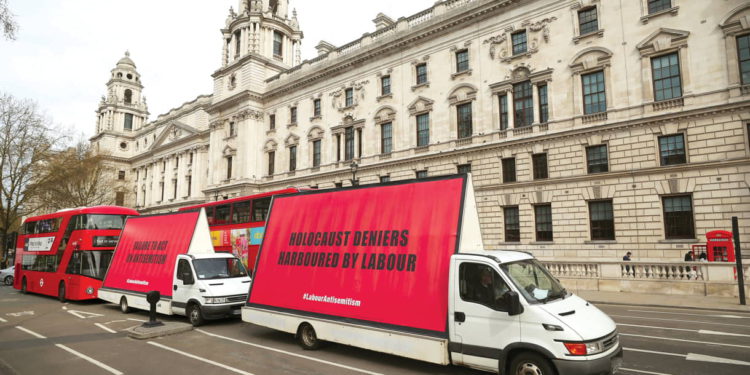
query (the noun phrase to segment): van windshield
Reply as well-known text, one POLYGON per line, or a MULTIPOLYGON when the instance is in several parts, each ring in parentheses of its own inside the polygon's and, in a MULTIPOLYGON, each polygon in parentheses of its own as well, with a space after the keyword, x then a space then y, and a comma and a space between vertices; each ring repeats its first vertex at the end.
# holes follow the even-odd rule
POLYGON ((503 264, 499 265, 502 269, 510 278, 529 303, 545 303, 557 299, 563 299, 567 296, 567 292, 557 279, 553 277, 541 263, 533 259, 503 264))
POLYGON ((218 279, 242 277, 248 276, 244 266, 238 258, 214 258, 212 259, 198 259, 193 262, 195 269, 199 279, 218 279))

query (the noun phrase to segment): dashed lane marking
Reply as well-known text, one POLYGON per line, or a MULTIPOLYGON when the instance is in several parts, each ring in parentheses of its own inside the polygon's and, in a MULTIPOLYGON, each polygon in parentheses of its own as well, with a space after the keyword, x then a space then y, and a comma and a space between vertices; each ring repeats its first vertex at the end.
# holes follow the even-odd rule
POLYGON ((41 339, 47 339, 47 337, 32 331, 20 326, 16 326, 16 328, 31 335, 41 339))
POLYGON ((666 311, 644 310, 627 310, 630 312, 639 312, 660 314, 679 315, 693 316, 708 317, 715 317, 731 319, 750 319, 750 316, 743 316, 724 314, 696 314, 692 313, 672 312, 666 311))
POLYGON ((196 329, 195 331, 214 337, 246 345, 280 353, 325 364, 358 372, 373 375, 383 375, 383 374, 353 367, 333 362, 323 360, 278 349, 262 345, 252 343, 232 338, 211 333, 201 329, 196 329))
POLYGON ((705 355, 692 353, 684 354, 655 351, 632 348, 624 347, 623 350, 653 354, 680 357, 684 358, 688 361, 710 362, 727 364, 740 365, 750 366, 750 362, 705 355))
POLYGON ((108 332, 113 333, 117 333, 117 331, 111 329, 100 323, 95 323, 96 326, 108 332))
POLYGON ((620 371, 625 371, 638 373, 642 374, 657 375, 671 375, 671 374, 656 372, 647 371, 634 369, 626 368, 620 368, 620 371))
POLYGON ((703 344, 724 346, 750 349, 750 346, 742 345, 721 343, 715 342, 706 342, 702 341, 681 339, 673 338, 660 337, 656 336, 640 335, 632 334, 620 333, 620 336, 647 338, 661 340, 684 342, 703 344))
POLYGON ((146 322, 148 320, 137 319, 131 318, 127 318, 127 320, 134 321, 142 322, 146 322))
MULTIPOLYGON (((107 365, 88 356, 74 350, 64 345, 60 344, 55 344, 55 346, 64 350, 99 367, 115 375, 122 375, 123 373, 107 365)), ((16 328, 40 339, 48 339, 48 338, 40 334, 20 326, 16 326, 16 328)))
POLYGON ((218 367, 240 374, 245 375, 254 375, 248 372, 225 365, 208 359, 204 358, 185 352, 176 349, 154 342, 150 341, 148 344, 182 355, 187 357, 207 363, 211 364, 218 367))
POLYGON ((623 350, 628 351, 639 352, 643 353, 654 354, 670 356, 675 356, 684 358, 687 356, 686 354, 672 353, 656 351, 640 349, 625 347, 623 347, 623 350))
POLYGON ((8 321, 2 318, 0 318, 0 322, 6 323, 8 321))

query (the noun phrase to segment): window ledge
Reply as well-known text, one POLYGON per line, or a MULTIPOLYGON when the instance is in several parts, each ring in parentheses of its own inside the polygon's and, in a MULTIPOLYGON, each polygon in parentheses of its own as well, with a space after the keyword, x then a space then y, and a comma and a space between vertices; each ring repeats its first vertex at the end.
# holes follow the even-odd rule
POLYGON ((392 93, 388 93, 390 94, 385 94, 377 97, 376 100, 379 101, 386 99, 391 99, 393 97, 392 93))
POLYGON ((694 238, 689 238, 691 239, 671 239, 659 240, 658 243, 663 244, 690 244, 697 243, 701 242, 699 240, 694 238))
POLYGON ((469 137, 458 138, 456 141, 456 146, 462 146, 469 145, 473 143, 473 137, 471 136, 467 136, 469 137))
POLYGON ((424 145, 426 146, 418 146, 414 149, 415 153, 424 153, 429 151, 429 145, 424 145))
POLYGON ((392 155, 391 153, 384 153, 380 155, 379 156, 379 160, 381 160, 390 159, 392 155))
POLYGON ((311 122, 317 120, 321 120, 322 118, 321 114, 316 116, 310 117, 310 120, 311 122))
POLYGON ((608 111, 603 111, 605 112, 601 112, 583 115, 582 118, 582 122, 585 124, 589 123, 602 121, 606 121, 608 117, 607 112, 608 111))
POLYGON ((309 170, 312 172, 316 172, 320 171, 320 167, 318 166, 314 166, 316 167, 313 167, 309 170))
POLYGON ((346 111, 354 109, 357 105, 357 103, 355 103, 348 106, 345 106, 341 108, 340 107, 340 111, 346 111))
POLYGON ((684 97, 678 97, 680 98, 669 99, 656 102, 653 103, 653 110, 655 111, 668 109, 678 107, 684 106, 684 97))
POLYGON ((472 74, 472 69, 469 69, 451 74, 451 79, 455 79, 462 76, 471 76, 472 74))
POLYGON ((595 31, 585 34, 573 37, 572 41, 573 40, 574 44, 579 44, 581 40, 587 39, 590 38, 595 37, 595 36, 600 38, 603 37, 604 31, 604 29, 600 29, 595 31))
POLYGON ((531 245, 553 245, 556 243, 553 241, 534 241, 529 243, 531 245))
POLYGON ((534 53, 538 51, 538 49, 534 49, 532 50, 528 50, 525 52, 513 55, 507 57, 501 58, 501 62, 503 62, 507 63, 512 61, 518 59, 525 57, 529 57, 534 53))
POLYGON ((605 244, 615 244, 619 243, 615 240, 587 240, 583 242, 585 243, 584 244, 602 245, 605 244))
POLYGON ((225 141, 230 140, 237 137, 237 136, 235 133, 234 135, 230 135, 224 138, 223 140, 225 141))
POLYGON ((270 129, 266 131, 266 135, 275 135, 276 131, 275 129, 270 129))
POLYGON ((667 9, 651 14, 645 15, 640 18, 640 20, 643 24, 647 24, 650 20, 652 18, 654 18, 668 13, 673 15, 673 16, 677 15, 680 6, 676 6, 669 9, 667 9))
POLYGON ((417 84, 411 87, 412 92, 413 91, 416 91, 417 89, 424 88, 428 88, 430 84, 430 82, 429 81, 419 84, 417 84))
POLYGON ((287 176, 293 176, 297 173, 294 171, 289 171, 288 173, 287 171, 287 176))
POLYGON ((297 126, 297 122, 295 122, 293 123, 287 124, 286 127, 289 128, 295 127, 297 126))
POLYGON ((521 241, 508 241, 504 242, 498 242, 498 245, 514 246, 521 245, 521 241))

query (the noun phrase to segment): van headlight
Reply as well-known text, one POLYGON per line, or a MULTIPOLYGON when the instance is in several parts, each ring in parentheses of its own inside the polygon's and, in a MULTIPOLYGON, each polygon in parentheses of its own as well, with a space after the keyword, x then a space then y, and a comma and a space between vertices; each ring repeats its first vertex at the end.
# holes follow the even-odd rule
POLYGON ((227 303, 227 298, 225 297, 205 297, 206 303, 209 304, 220 304, 227 303))

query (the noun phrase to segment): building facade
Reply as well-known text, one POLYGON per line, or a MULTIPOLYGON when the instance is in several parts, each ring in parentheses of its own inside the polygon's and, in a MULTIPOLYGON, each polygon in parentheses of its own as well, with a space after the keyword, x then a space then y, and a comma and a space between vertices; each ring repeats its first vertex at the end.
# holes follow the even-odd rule
POLYGON ((223 29, 222 66, 212 74, 215 89, 147 123, 148 112, 135 65, 127 56, 118 62, 98 111, 97 132, 92 141, 120 169, 115 186, 125 204, 146 212, 161 212, 196 203, 295 186, 323 188, 375 183, 471 171, 485 243, 488 249, 522 249, 546 259, 575 259, 618 260, 628 250, 639 260, 679 261, 692 244, 704 243, 707 231, 731 229, 731 216, 739 217, 743 242, 750 240, 750 5, 745 1, 638 0, 625 2, 590 0, 444 0, 417 14, 395 20, 379 13, 374 20, 375 30, 339 48, 321 40, 316 58, 301 61, 300 46, 303 34, 286 0, 241 0, 236 12, 231 8, 223 29))

